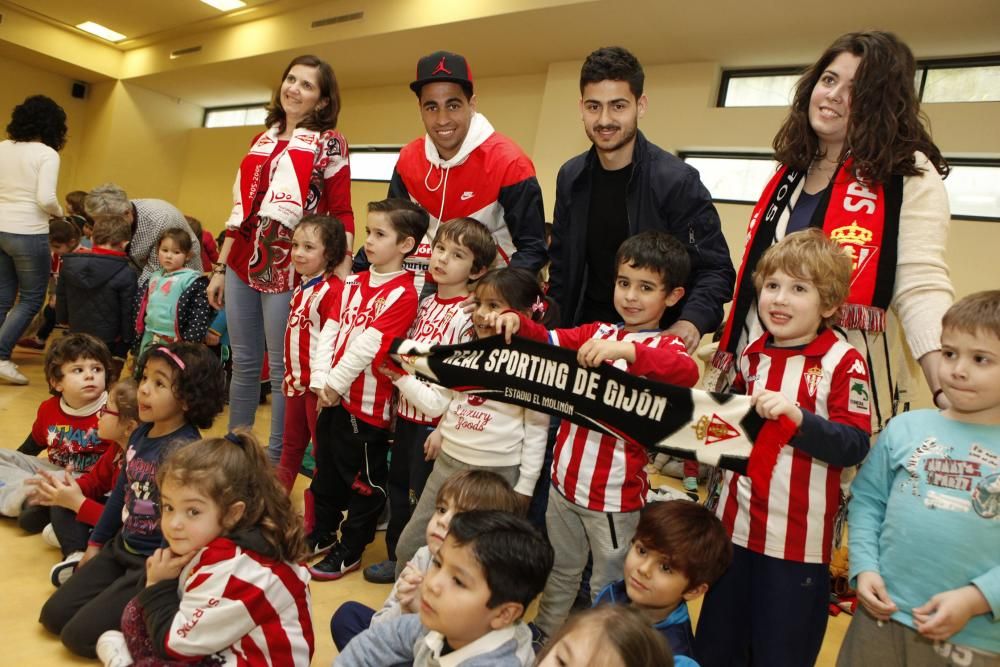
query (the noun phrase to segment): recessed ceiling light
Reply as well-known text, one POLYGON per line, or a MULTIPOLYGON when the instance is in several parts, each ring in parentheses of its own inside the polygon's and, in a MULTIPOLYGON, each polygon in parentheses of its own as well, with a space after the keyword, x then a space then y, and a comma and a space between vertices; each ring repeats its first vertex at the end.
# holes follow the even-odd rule
POLYGON ((125 35, 121 34, 95 22, 88 21, 76 25, 77 28, 106 40, 113 42, 118 42, 127 39, 125 35))
POLYGON ((229 11, 240 8, 245 7, 246 3, 241 0, 201 0, 202 2, 215 8, 221 11, 229 11))

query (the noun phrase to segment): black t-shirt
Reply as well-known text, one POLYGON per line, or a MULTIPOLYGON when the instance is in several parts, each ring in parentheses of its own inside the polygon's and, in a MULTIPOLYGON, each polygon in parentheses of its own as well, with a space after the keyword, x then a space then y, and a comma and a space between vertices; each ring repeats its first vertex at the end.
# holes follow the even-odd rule
POLYGON ((613 297, 616 274, 615 256, 620 245, 629 235, 629 225, 626 202, 626 190, 634 168, 632 164, 614 171, 606 171, 598 162, 593 170, 591 196, 587 223, 586 246, 587 283, 583 298, 583 306, 579 324, 595 321, 616 322, 621 319, 614 309, 613 297))

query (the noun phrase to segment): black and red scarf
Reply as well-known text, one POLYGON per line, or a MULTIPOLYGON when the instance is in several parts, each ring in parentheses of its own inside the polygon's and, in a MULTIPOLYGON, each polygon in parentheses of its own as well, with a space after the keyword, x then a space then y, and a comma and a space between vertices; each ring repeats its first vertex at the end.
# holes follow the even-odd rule
MULTIPOLYGON (((846 303, 841 307, 838 324, 844 328, 878 332, 885 329, 885 312, 892 300, 897 262, 897 247, 903 184, 903 176, 894 176, 885 184, 864 180, 855 173, 852 158, 848 157, 835 172, 830 185, 822 194, 810 223, 810 227, 817 227, 852 254, 853 264, 849 294, 846 303)), ((777 231, 786 227, 791 211, 789 204, 794 193, 798 190, 806 173, 782 166, 768 184, 754 210, 748 226, 747 239, 731 310, 712 363, 718 369, 726 371, 733 367, 741 336, 741 329, 757 299, 752 274, 762 255, 777 240, 777 231)))

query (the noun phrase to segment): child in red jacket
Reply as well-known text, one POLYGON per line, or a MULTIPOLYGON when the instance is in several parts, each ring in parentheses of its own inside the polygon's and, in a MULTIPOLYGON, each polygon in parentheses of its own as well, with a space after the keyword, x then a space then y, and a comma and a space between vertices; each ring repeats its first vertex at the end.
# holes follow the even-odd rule
POLYGON ((90 471, 75 479, 68 470, 61 475, 46 471, 40 472, 41 478, 30 482, 36 487, 31 501, 39 505, 50 506, 50 525, 43 534, 53 536, 63 554, 63 560, 51 568, 52 585, 59 586, 73 574, 86 548, 90 532, 103 512, 105 498, 115 485, 123 463, 123 453, 132 432, 138 425, 137 386, 133 379, 126 379, 115 384, 108 394, 107 402, 98 412, 98 436, 104 440, 115 442, 119 446, 108 448, 90 471))

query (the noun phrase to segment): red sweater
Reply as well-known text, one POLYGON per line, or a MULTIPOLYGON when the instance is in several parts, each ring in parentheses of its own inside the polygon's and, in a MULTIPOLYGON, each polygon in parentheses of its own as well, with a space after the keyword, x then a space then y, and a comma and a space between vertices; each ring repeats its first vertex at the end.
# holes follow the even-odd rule
POLYGON ((84 502, 77 511, 77 520, 88 525, 95 526, 104 509, 104 503, 98 500, 108 494, 113 488, 121 471, 123 459, 121 448, 115 446, 109 446, 91 470, 79 477, 77 481, 85 497, 84 502))

